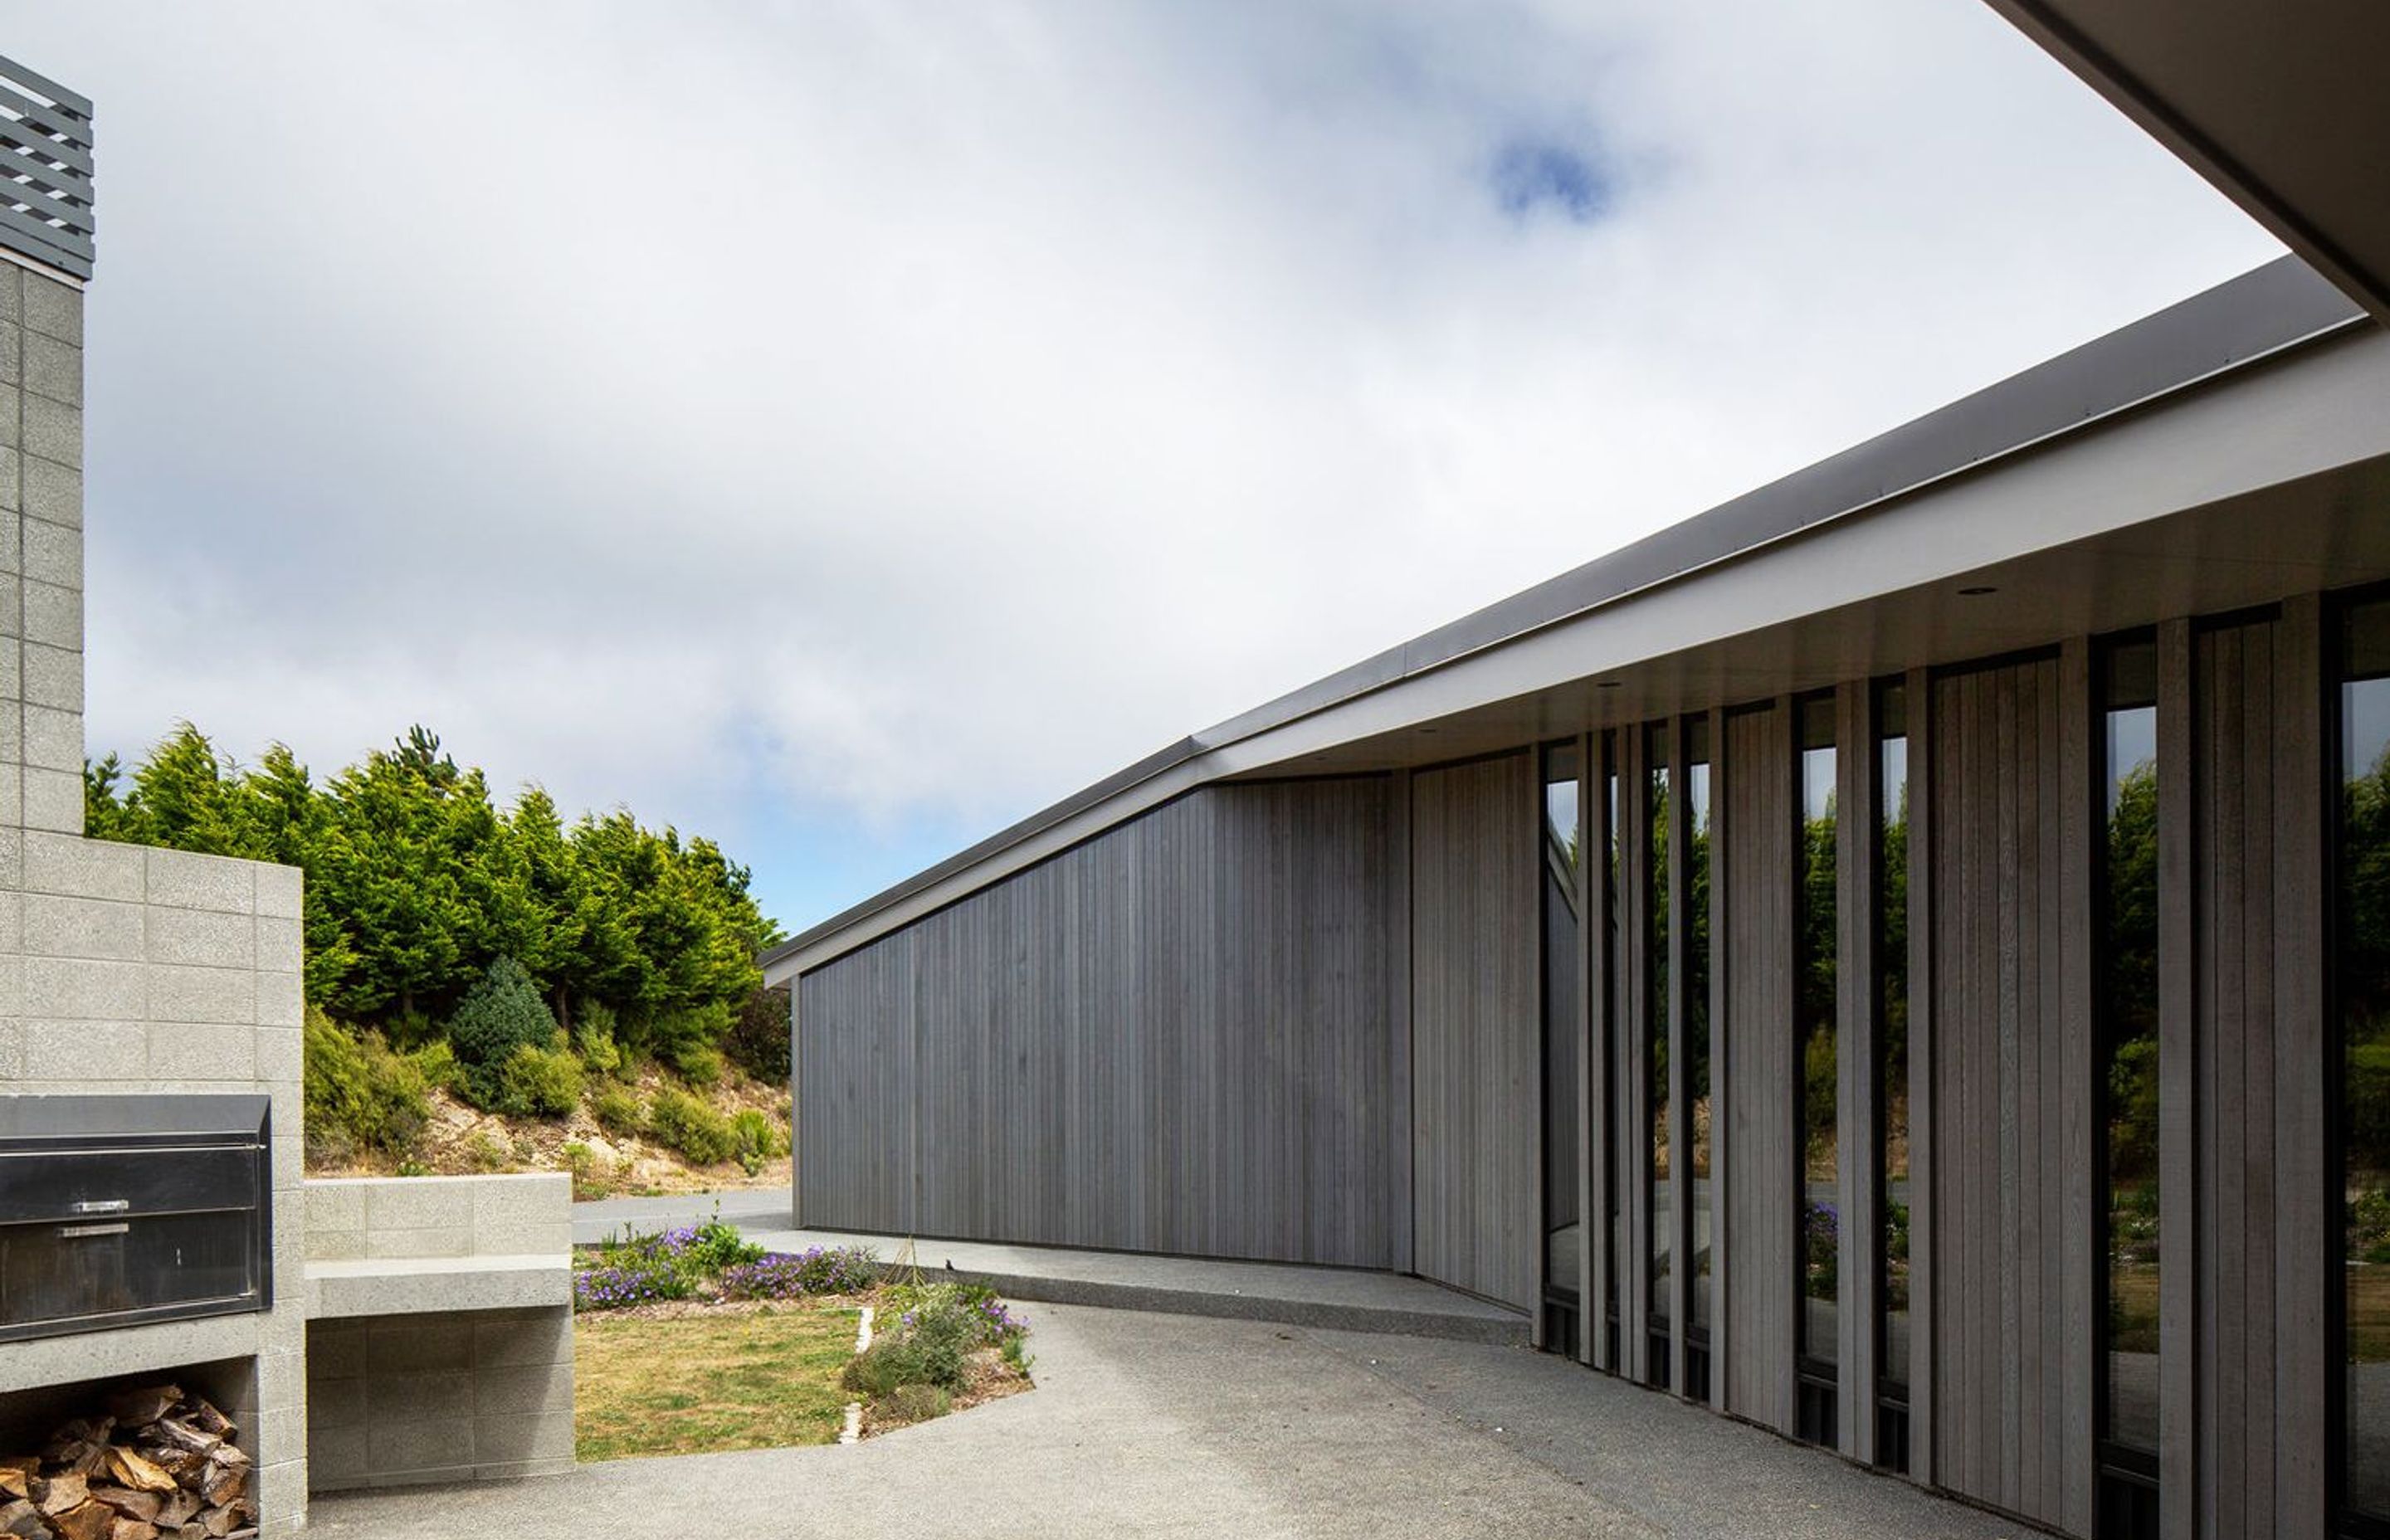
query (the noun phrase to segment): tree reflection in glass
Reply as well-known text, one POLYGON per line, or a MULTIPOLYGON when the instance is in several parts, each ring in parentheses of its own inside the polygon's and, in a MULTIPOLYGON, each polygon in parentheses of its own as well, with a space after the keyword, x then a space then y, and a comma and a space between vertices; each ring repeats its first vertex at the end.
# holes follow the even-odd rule
POLYGON ((1882 1380, 1905 1396, 1908 1375, 1909 1271, 1908 901, 1908 790, 1904 686, 1888 685, 1879 696, 1878 803, 1880 811, 1876 930, 1881 984, 1879 1032, 1882 1056, 1880 1168, 1882 1183, 1882 1380))
POLYGON ((2157 777, 2154 643, 2140 641, 2110 647, 2104 658, 2104 840, 2101 852, 2101 1024, 2106 1179, 2105 1200, 2104 1438, 2114 1444, 2152 1455, 2158 1450, 2160 1252, 2158 1187, 2159 1089, 2157 777))
POLYGON ((1798 1204, 1801 1291, 1800 1354, 1830 1370, 1838 1359, 1838 1318, 1840 1217, 1836 1170, 1838 1143, 1836 757, 1832 699, 1828 696, 1801 702, 1802 877, 1796 1011, 1799 1134, 1802 1154, 1798 1204))
POLYGON ((2345 1490, 2349 1508, 2390 1521, 2390 601, 2352 607, 2344 631, 2340 771, 2343 784, 2338 835, 2338 992, 2344 1073, 2341 1078, 2344 1207, 2345 1490))

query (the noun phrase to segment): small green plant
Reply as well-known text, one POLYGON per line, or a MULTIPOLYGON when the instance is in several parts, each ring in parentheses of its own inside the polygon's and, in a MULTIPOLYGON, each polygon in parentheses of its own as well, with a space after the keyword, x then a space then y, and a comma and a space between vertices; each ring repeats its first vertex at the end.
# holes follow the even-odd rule
POLYGON ((591 1020, 589 1011, 585 1009, 582 1020, 576 1024, 572 1033, 572 1049, 590 1072, 601 1075, 611 1075, 622 1066, 622 1056, 610 1029, 602 1030, 591 1020))
POLYGON ((302 1037, 304 1074, 302 1101, 307 1135, 320 1154, 339 1159, 359 1148, 401 1156, 411 1150, 430 1114, 425 1079, 406 1057, 392 1052, 377 1032, 352 1035, 319 1010, 311 1008, 305 1015, 302 1037))
POLYGON ((557 1118, 567 1116, 580 1105, 584 1080, 583 1064, 567 1049, 520 1046, 501 1069, 495 1110, 516 1114, 557 1118))
POLYGON ((703 1042, 687 1042, 674 1046, 668 1060, 676 1073, 690 1085, 701 1088, 710 1088, 719 1084, 725 1072, 725 1058, 718 1048, 703 1042))
POLYGON ((460 1095, 464 1092, 464 1073, 451 1046, 443 1039, 430 1043, 408 1053, 405 1057, 429 1085, 460 1095))
POLYGON ((572 1198, 576 1200, 588 1200, 610 1196, 612 1189, 611 1183, 600 1170, 598 1158, 589 1145, 579 1141, 568 1141, 562 1147, 561 1153, 572 1180, 572 1198))
POLYGON ((395 1174, 401 1177, 418 1177, 430 1174, 430 1168, 420 1161, 410 1157, 402 1160, 398 1162, 395 1174))
POLYGON ((494 960, 449 1020, 448 1038, 464 1067, 466 1097, 486 1110, 504 1110, 506 1068, 520 1047, 548 1048, 558 1033, 557 1024, 537 984, 519 962, 503 955, 494 960))
POLYGON ((730 1122, 698 1097, 677 1088, 666 1087, 658 1094, 649 1111, 649 1125, 653 1137, 697 1165, 711 1165, 729 1159, 736 1150, 730 1122))
POLYGON ((951 1394, 947 1390, 932 1385, 919 1383, 900 1384, 873 1401, 871 1409, 875 1419, 893 1424, 909 1424, 930 1420, 947 1414, 951 1407, 951 1394))
POLYGON ((635 1093, 618 1086, 609 1085, 600 1088, 593 1098, 592 1113, 602 1129, 620 1137, 633 1137, 646 1133, 649 1122, 647 1111, 635 1093))
POLYGON ((964 1383, 968 1350, 962 1339, 946 1332, 923 1333, 916 1331, 880 1337, 847 1366, 842 1380, 847 1389, 870 1399, 884 1396, 906 1385, 932 1385, 953 1391, 964 1383))
POLYGON ((467 1163, 475 1173, 489 1174, 507 1170, 512 1162, 509 1151, 485 1130, 476 1131, 465 1146, 464 1153, 467 1163))
POLYGON ((679 1249, 690 1265, 706 1274, 757 1262, 766 1254, 763 1247, 747 1242, 738 1230, 719 1218, 719 1200, 715 1202, 712 1217, 687 1233, 679 1249))
POLYGON ((760 1110, 746 1109, 736 1113, 729 1122, 734 1155, 748 1175, 758 1174, 767 1162, 788 1153, 788 1143, 769 1118, 760 1110))
POLYGON ((849 1389, 876 1399, 906 1385, 931 1385, 951 1392, 964 1388, 970 1354, 991 1345, 1006 1350, 1009 1339, 1026 1338, 1026 1324, 1012 1316, 991 1290, 980 1285, 898 1283, 882 1293, 882 1334, 849 1365, 843 1381, 849 1389))

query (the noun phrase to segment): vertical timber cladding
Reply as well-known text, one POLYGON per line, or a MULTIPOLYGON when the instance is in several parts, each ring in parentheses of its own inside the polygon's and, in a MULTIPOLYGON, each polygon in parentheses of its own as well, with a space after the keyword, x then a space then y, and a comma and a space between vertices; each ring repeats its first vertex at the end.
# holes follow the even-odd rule
POLYGON ((1529 1309, 1541 1223, 1532 1202, 1539 1140, 1534 1097, 1538 1054, 1538 917, 1534 900, 1540 856, 1535 758, 1523 753, 1414 774, 1411 785, 1415 1267, 1420 1276, 1529 1309))
POLYGON ((1934 1094, 1934 1477, 1943 1487, 2077 1534, 2090 1531, 2091 1268, 2075 1238, 2090 1235, 2089 1011, 2065 952, 2088 934, 2088 678, 2079 644, 2066 655, 1974 669, 1934 680, 1931 725, 1934 1094))
POLYGON ((809 1224, 906 1233, 914 1231, 914 933, 907 929, 802 979, 799 1023, 803 1107, 796 1120, 801 1211, 809 1224))
POLYGON ((1725 931, 1721 954, 1728 959, 1721 1043, 1729 1069, 1722 1082, 1727 1121, 1721 1244, 1733 1264, 1724 1274, 1728 1353, 1712 1372, 1726 1374, 1726 1409, 1792 1436, 1796 1428, 1796 1147, 1793 1123, 1796 774, 1791 708, 1780 704, 1726 714, 1721 772, 1725 931))
POLYGON ((2325 1290, 2324 1122, 2320 836, 2315 789, 2322 783, 2319 609, 2312 597, 2285 607, 2283 618, 2196 631, 2190 650, 2191 809, 2187 832, 2193 942, 2190 978, 2195 1200, 2182 1211, 2197 1246, 2169 1245, 2169 1267, 2190 1264, 2195 1306, 2186 1344, 2198 1391, 2188 1470, 2170 1461, 2165 1473, 2168 1507, 2207 1516, 2215 1534, 2321 1534, 2325 1528, 2326 1348, 2320 1304, 2325 1290))
POLYGON ((1390 1107, 1401 1070, 1389 1002, 1388 781, 1372 777, 1208 788, 1160 808, 803 976, 801 987, 803 1211, 809 1225, 871 1231, 1379 1267, 1394 1266, 1407 1159, 1390 1107))

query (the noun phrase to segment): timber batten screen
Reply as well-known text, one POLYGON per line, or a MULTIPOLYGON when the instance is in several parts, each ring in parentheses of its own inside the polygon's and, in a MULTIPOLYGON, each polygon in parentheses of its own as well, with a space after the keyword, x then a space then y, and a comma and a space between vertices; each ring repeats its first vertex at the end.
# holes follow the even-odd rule
POLYGON ((1525 1310, 1535 1308, 1536 1254, 1542 1242, 1536 1209, 1536 1118, 1540 844, 1539 784, 1534 758, 1524 752, 1416 774, 1411 780, 1411 914, 1415 1265, 1419 1275, 1525 1310))
MULTIPOLYGON (((2326 783, 2361 800, 2390 727, 2390 646, 2324 645, 2347 609, 2313 594, 2215 617, 1656 720, 1390 776, 1230 785, 1190 795, 804 976, 800 1052, 805 1215, 811 1224, 1391 1266, 1538 1315, 1542 1346, 2074 1535, 2321 1532, 2341 1490, 2343 1532, 2367 1537, 2373 1273, 2370 1103, 2351 1100, 2372 1028, 2348 1006, 2350 954, 2327 958, 2326 783), (2326 1029, 2326 969, 2342 980, 2338 1038, 2326 1029)), ((2340 840, 2341 888, 2371 855, 2340 840)))

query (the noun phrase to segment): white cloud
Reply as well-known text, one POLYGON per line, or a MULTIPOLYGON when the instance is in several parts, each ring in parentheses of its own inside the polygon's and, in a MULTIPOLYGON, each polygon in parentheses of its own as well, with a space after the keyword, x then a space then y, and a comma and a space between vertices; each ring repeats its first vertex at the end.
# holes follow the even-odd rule
POLYGON ((100 101, 102 259, 90 317, 92 743, 134 749, 186 715, 246 753, 279 736, 328 766, 420 718, 496 776, 735 834, 776 799, 878 827, 1008 818, 1200 726, 1767 479, 2265 259, 2270 241, 1979 4, 1565 4, 1124 7, 1088 1, 898 5, 6 7, 16 54, 100 101), (1601 221, 1506 215, 1492 175, 1514 143, 1558 147, 1613 178, 1601 221))

